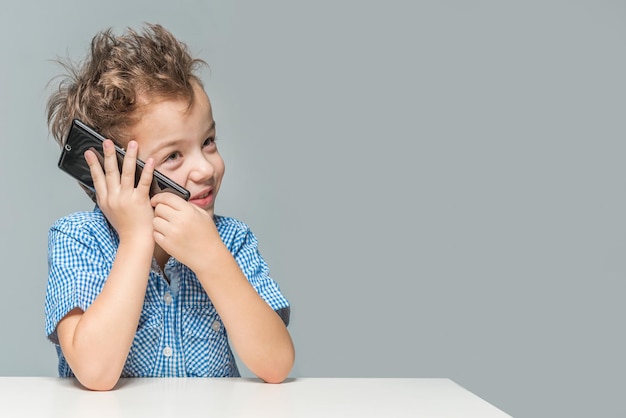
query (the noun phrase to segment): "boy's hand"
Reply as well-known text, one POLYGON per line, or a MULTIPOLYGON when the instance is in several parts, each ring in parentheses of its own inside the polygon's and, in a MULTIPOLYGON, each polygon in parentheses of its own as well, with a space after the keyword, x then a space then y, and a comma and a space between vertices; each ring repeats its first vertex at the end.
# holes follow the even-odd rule
POLYGON ((120 175, 115 147, 111 140, 105 140, 103 144, 104 158, 104 173, 94 151, 85 151, 85 158, 88 163, 96 192, 97 203, 100 208, 117 232, 121 240, 143 236, 151 240, 153 212, 149 197, 149 191, 153 176, 154 164, 152 158, 146 161, 138 184, 135 189, 135 173, 137 154, 137 145, 136 141, 130 141, 127 148, 120 175))
POLYGON ((213 218, 213 212, 206 211, 194 205, 171 193, 164 192, 153 196, 151 202, 154 207, 154 218, 153 222, 155 242, 169 254, 196 272, 202 262, 206 257, 207 248, 222 243, 213 218))

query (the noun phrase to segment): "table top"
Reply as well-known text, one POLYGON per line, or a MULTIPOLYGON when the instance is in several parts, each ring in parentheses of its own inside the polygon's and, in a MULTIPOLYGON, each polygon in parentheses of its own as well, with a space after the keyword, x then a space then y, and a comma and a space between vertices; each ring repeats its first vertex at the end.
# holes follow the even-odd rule
POLYGON ((507 418, 511 417, 449 379, 397 378, 294 378, 277 385, 264 383, 254 378, 143 378, 121 379, 113 391, 95 392, 84 389, 75 379, 48 377, 0 377, 0 415, 7 417, 30 416, 44 417, 83 418, 87 416, 91 418, 188 416, 199 417, 314 417, 318 418, 349 417, 507 418))

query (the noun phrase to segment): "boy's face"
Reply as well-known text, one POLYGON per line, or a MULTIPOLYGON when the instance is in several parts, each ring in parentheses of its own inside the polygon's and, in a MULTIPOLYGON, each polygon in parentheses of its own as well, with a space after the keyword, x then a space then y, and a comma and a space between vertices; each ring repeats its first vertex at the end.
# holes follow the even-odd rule
POLYGON ((210 102, 202 87, 194 84, 194 103, 189 109, 187 99, 158 101, 148 105, 139 122, 131 130, 130 137, 138 142, 138 157, 144 161, 150 157, 154 158, 156 169, 190 191, 189 202, 213 214, 214 203, 225 171, 224 163, 215 145, 216 132, 210 102))

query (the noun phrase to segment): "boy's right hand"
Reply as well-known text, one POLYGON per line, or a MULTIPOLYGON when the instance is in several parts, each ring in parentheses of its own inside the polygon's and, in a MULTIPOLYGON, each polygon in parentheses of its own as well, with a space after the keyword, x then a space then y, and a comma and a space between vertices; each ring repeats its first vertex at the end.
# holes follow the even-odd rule
POLYGON ((96 192, 97 204, 119 235, 120 241, 130 238, 144 237, 153 241, 153 233, 152 220, 154 216, 149 196, 149 192, 153 177, 154 163, 153 159, 147 159, 137 186, 135 188, 135 174, 137 154, 137 145, 136 141, 129 141, 120 174, 115 148, 112 140, 105 140, 103 144, 104 158, 104 172, 94 152, 89 150, 85 152, 85 158, 88 163, 96 192))

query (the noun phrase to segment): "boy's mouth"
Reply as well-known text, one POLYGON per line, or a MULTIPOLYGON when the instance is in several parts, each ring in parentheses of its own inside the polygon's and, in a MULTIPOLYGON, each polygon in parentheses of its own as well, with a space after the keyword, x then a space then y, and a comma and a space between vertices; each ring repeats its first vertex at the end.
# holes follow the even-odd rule
POLYGON ((205 209, 211 206, 213 199, 214 194, 213 189, 209 189, 189 198, 189 202, 195 205, 205 209))

